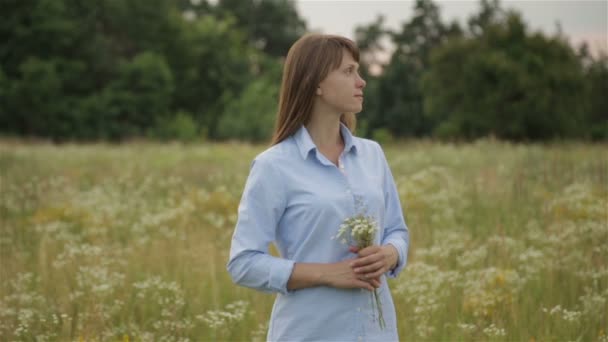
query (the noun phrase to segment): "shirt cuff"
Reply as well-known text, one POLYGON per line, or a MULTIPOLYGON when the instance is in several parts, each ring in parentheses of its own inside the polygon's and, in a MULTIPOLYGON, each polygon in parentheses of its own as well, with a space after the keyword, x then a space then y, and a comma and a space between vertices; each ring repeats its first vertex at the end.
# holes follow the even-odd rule
POLYGON ((283 294, 287 294, 289 292, 287 288, 287 284, 289 280, 295 264, 296 263, 292 260, 277 258, 274 261, 269 274, 268 285, 272 290, 277 291, 283 294))
POLYGON ((396 265, 393 269, 389 270, 386 274, 389 278, 396 278, 397 276, 402 270, 405 266, 407 261, 407 252, 406 254, 407 246, 404 240, 398 239, 389 239, 384 242, 384 245, 389 244, 395 247, 398 253, 398 260, 396 265))

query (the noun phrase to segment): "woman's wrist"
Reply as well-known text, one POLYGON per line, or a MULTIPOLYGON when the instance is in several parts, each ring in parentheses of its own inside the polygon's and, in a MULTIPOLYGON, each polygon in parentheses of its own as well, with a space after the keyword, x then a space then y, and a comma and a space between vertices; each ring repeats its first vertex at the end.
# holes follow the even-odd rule
POLYGON ((332 272, 332 267, 334 264, 329 263, 331 264, 319 264, 317 269, 318 275, 317 273, 316 281, 317 285, 322 286, 332 286, 332 280, 331 276, 336 272, 332 272))
POLYGON ((332 273, 328 269, 329 264, 311 263, 295 263, 292 273, 288 281, 287 288, 290 290, 312 287, 324 285, 328 285, 329 280, 327 275, 332 273))
POLYGON ((387 257, 388 263, 388 269, 391 270, 395 269, 397 267, 399 259, 399 254, 396 248, 396 247, 391 244, 387 244, 382 246, 386 259, 387 257))

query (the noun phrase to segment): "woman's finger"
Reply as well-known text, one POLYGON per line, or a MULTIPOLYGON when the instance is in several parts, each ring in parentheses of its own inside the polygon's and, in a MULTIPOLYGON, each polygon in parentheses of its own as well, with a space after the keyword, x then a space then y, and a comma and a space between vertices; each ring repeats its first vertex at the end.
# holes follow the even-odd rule
POLYGON ((379 277, 387 271, 383 268, 382 268, 370 273, 365 274, 365 277, 371 278, 375 278, 379 277))
POLYGON ((376 245, 373 245, 359 250, 358 253, 360 257, 364 257, 370 255, 380 252, 380 246, 376 245))
POLYGON ((359 287, 360 288, 366 289, 370 291, 374 291, 374 287, 369 282, 357 279, 355 279, 355 286, 359 287))
POLYGON ((380 261, 378 261, 370 265, 359 267, 354 269, 355 273, 361 274, 362 273, 367 273, 374 272, 384 267, 384 263, 380 261))
POLYGON ((368 265, 374 263, 383 259, 383 256, 380 254, 373 254, 368 256, 355 259, 351 264, 352 267, 355 268, 368 265))
POLYGON ((362 258, 356 259, 351 263, 351 267, 355 268, 355 269, 367 266, 369 266, 378 262, 383 262, 384 257, 383 259, 382 255, 376 254, 362 258))

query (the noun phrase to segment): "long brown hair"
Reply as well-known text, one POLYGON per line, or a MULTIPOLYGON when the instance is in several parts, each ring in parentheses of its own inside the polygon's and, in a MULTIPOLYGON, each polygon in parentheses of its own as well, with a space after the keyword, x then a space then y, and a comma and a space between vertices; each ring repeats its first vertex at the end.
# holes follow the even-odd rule
MULTIPOLYGON (((353 41, 347 38, 335 35, 313 34, 307 34, 296 41, 289 50, 284 65, 276 123, 272 141, 272 145, 277 144, 296 132, 301 125, 309 122, 312 112, 313 102, 317 87, 331 71, 339 67, 342 61, 344 48, 351 53, 354 60, 359 62, 359 49, 353 41)), ((353 133, 356 125, 356 119, 354 113, 343 113, 340 119, 353 133)))

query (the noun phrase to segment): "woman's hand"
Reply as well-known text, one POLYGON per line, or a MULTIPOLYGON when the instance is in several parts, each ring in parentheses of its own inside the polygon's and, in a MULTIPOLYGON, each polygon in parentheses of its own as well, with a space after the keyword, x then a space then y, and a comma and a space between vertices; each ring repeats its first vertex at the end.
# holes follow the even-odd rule
POLYGON ((380 287, 380 281, 379 277, 364 278, 363 276, 356 274, 350 265, 357 259, 351 259, 329 264, 327 264, 327 267, 323 273, 321 281, 325 285, 337 288, 360 288, 372 291, 376 288, 380 287))
POLYGON ((370 246, 360 250, 356 247, 350 247, 350 251, 354 253, 358 253, 359 257, 352 262, 351 266, 356 275, 364 277, 362 279, 371 279, 380 278, 381 275, 387 272, 395 267, 398 261, 398 252, 394 246, 387 244, 388 245, 378 246, 379 245, 370 246))

